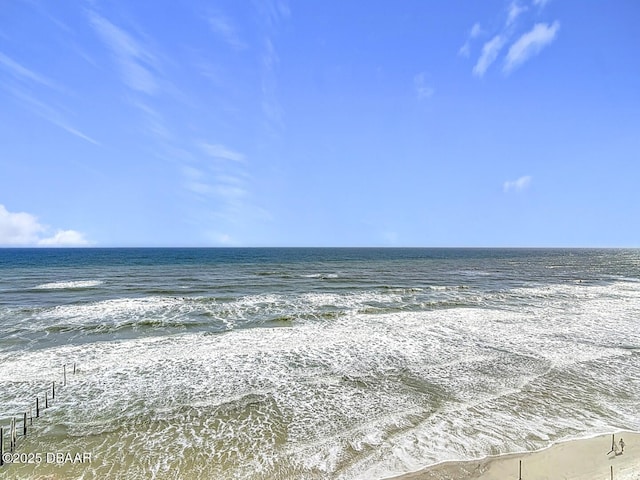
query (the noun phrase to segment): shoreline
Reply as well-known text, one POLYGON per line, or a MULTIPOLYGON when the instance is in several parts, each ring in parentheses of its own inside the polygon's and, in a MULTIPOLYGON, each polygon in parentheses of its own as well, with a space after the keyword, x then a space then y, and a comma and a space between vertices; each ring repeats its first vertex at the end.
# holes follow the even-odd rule
POLYGON ((622 431, 590 437, 565 440, 553 444, 540 450, 488 456, 481 459, 462 461, 448 461, 436 464, 417 471, 386 478, 386 480, 496 480, 519 479, 521 465, 521 479, 526 480, 610 480, 612 466, 614 480, 640 480, 640 432, 622 431), (612 442, 612 434, 616 440, 617 452, 611 452, 612 442), (619 442, 622 437, 625 444, 623 454, 620 450, 619 442))

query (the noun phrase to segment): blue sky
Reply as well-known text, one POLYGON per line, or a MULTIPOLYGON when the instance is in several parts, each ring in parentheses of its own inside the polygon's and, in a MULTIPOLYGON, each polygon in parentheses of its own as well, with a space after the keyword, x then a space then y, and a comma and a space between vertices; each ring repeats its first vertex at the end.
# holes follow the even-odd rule
POLYGON ((348 2, 328 1, 88 1, 2 0, 0 8, 0 246, 567 246, 640 247, 640 3, 630 0, 573 2, 569 0, 348 2))

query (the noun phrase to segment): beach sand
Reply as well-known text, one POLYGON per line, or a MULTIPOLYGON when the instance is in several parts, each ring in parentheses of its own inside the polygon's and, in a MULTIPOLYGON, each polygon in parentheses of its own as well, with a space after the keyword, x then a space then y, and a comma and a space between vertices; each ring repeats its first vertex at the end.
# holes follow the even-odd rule
POLYGON ((611 466, 614 480, 640 480, 640 433, 624 432, 615 433, 615 441, 618 449, 617 453, 609 453, 612 446, 612 435, 608 434, 586 439, 574 440, 558 443, 539 451, 488 457, 480 460, 461 462, 447 462, 416 472, 393 478, 398 480, 519 480, 519 462, 522 462, 521 480, 611 480, 611 466), (624 439, 624 453, 620 452, 619 440, 624 439))

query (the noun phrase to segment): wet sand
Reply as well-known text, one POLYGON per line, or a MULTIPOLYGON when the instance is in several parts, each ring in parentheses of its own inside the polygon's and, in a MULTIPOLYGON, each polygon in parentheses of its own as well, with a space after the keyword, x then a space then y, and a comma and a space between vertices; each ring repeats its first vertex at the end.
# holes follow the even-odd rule
POLYGON ((539 451, 488 457, 480 460, 461 462, 447 462, 415 472, 393 478, 397 480, 518 480, 521 461, 521 480, 611 480, 611 466, 614 480, 640 480, 640 433, 618 432, 615 436, 617 451, 611 452, 612 442, 612 435, 608 434, 586 439, 574 440, 558 443, 539 451), (621 453, 619 442, 622 437, 625 451, 621 453))

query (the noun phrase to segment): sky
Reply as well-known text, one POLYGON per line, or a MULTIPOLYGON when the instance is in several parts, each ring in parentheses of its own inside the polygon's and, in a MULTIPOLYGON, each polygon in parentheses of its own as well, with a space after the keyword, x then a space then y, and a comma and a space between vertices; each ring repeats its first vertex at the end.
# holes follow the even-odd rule
POLYGON ((0 0, 0 246, 151 246, 628 247, 640 247, 640 3, 636 1, 503 0, 305 1, 267 0, 103 1, 0 0))

